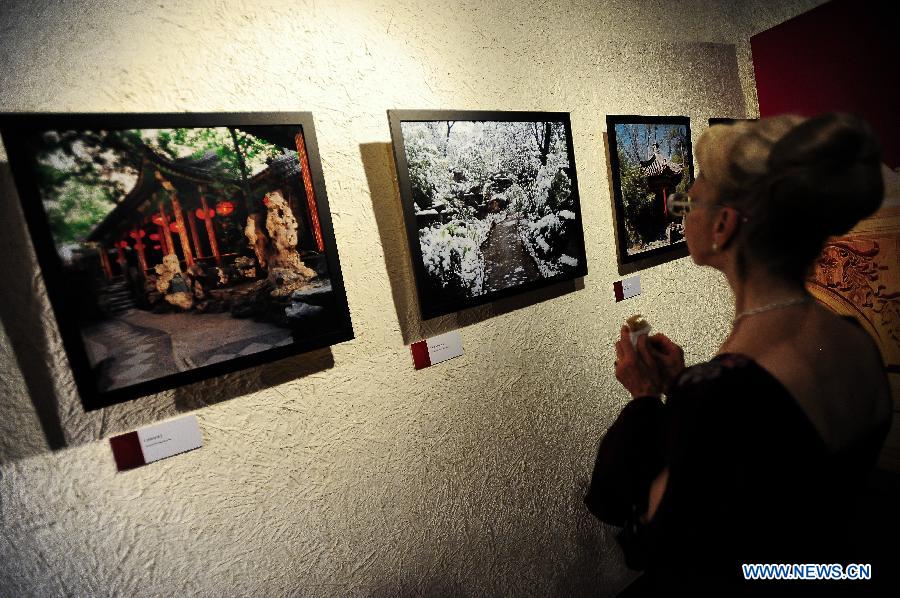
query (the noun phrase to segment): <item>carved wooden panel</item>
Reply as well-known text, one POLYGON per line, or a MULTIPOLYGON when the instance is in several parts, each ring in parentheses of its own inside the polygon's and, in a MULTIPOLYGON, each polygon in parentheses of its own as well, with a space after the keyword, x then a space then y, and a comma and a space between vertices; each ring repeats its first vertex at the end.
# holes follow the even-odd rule
POLYGON ((854 316, 872 336, 880 349, 891 383, 895 411, 892 426, 878 462, 878 468, 900 473, 900 364, 900 201, 892 199, 885 202, 885 206, 871 217, 863 221, 847 235, 830 239, 816 263, 814 272, 807 282, 807 289, 823 304, 839 314, 854 316))
POLYGON ((819 301, 837 313, 856 317, 877 342, 889 372, 900 373, 900 204, 882 208, 873 216, 863 221, 847 235, 830 239, 816 263, 814 273, 807 282, 807 288, 819 301))

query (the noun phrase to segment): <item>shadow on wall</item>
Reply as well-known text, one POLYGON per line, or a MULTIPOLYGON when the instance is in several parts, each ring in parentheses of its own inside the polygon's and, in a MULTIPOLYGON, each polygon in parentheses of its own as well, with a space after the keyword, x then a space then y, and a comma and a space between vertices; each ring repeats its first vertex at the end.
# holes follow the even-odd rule
POLYGON ((174 389, 173 404, 177 412, 190 411, 267 389, 330 369, 334 366, 334 358, 330 346, 296 355, 246 370, 236 372, 174 389))
POLYGON ((422 320, 418 302, 415 278, 411 261, 401 200, 391 143, 361 143, 360 152, 372 201, 400 328, 404 344, 410 344, 419 340, 454 330, 585 288, 583 279, 570 280, 486 304, 428 320, 422 320))
MULTIPOLYGON (((4 272, 2 299, 0 303, 0 318, 22 377, 27 397, 7 386, 13 382, 9 379, 3 384, 8 395, 2 402, 3 422, 11 422, 21 418, 21 414, 33 409, 39 421, 49 449, 56 450, 66 446, 52 374, 46 358, 50 355, 42 314, 45 308, 43 283, 36 272, 29 271, 35 260, 17 198, 9 164, 0 162, 0 222, 6 223, 0 247, 0 263, 4 272)), ((5 442, 3 446, 28 448, 34 442, 23 438, 23 442, 5 442)), ((32 436, 33 431, 17 426, 14 428, 32 436)), ((0 454, 0 462, 7 462, 7 455, 0 454)))
POLYGON ((70 375, 60 375, 68 366, 18 200, 9 164, 3 161, 0 165, 0 222, 5 222, 4 233, 0 237, 0 272, 4 272, 0 300, 0 321, 10 346, 0 348, 13 359, 0 365, 0 371, 20 371, 20 376, 9 376, 0 382, 0 391, 5 395, 0 402, 0 464, 102 439, 190 411, 252 393, 332 368, 334 364, 333 354, 328 347, 274 362, 89 412, 84 410, 70 375))

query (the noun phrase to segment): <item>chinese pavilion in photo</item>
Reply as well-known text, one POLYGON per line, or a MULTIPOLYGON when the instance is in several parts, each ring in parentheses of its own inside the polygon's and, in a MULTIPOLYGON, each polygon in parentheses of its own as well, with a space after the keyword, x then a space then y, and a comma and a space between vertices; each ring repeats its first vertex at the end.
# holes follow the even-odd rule
POLYGON ((655 199, 663 206, 663 217, 669 217, 665 199, 676 187, 681 182, 683 175, 683 166, 660 157, 658 144, 653 143, 653 154, 646 160, 640 161, 641 171, 646 180, 648 191, 655 194, 655 199))
MULTIPOLYGON (((304 260, 313 264, 322 259, 325 248, 321 230, 312 179, 302 133, 281 140, 270 127, 262 133, 254 129, 251 133, 281 147, 297 147, 297 152, 289 151, 270 159, 265 169, 242 180, 230 174, 212 151, 199 158, 170 159, 148 148, 144 149, 136 183, 124 198, 86 238, 86 244, 97 248, 100 273, 114 286, 130 268, 144 277, 150 276, 166 255, 175 254, 183 270, 197 265, 202 268, 230 266, 243 254, 252 255, 243 229, 250 215, 266 212, 265 198, 267 193, 279 189, 297 220, 297 249, 304 260)), ((130 304, 124 292, 119 292, 124 304, 130 304)), ((82 260, 92 260, 89 252, 81 256, 82 260)))

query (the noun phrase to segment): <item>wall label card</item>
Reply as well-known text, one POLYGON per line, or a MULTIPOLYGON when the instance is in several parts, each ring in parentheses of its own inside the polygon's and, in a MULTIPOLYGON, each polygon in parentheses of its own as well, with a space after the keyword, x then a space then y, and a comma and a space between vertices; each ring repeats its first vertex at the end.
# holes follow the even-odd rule
POLYGON ((456 330, 414 343, 410 346, 415 367, 418 370, 462 355, 463 351, 460 334, 456 330))
POLYGON ((613 283, 613 288, 616 302, 635 297, 641 293, 640 275, 636 275, 613 283))
POLYGON ((110 438, 111 447, 119 471, 130 469, 202 447, 202 437, 196 415, 189 415, 177 419, 141 428, 136 431, 110 438))

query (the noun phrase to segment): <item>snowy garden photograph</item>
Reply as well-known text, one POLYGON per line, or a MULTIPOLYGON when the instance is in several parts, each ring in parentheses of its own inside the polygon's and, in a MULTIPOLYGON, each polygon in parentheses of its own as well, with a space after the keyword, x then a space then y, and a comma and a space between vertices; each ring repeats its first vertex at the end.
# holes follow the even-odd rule
POLYGON ((444 313, 515 289, 532 288, 544 282, 579 276, 586 272, 579 203, 568 120, 447 120, 407 120, 400 122, 405 171, 408 175, 408 189, 404 189, 409 230, 415 232, 413 255, 421 258, 420 268, 423 311, 434 311, 429 303, 442 304, 444 313))
POLYGON ((51 296, 68 320, 60 328, 78 336, 83 353, 71 361, 87 365, 79 375, 83 386, 102 396, 217 364, 216 370, 235 369, 253 355, 264 353, 288 354, 323 344, 316 339, 353 337, 336 256, 328 254, 333 242, 323 188, 317 188, 304 128, 299 125, 246 125, 197 127, 74 128, 58 127, 36 130, 12 145, 12 150, 24 155, 36 195, 23 194, 23 206, 35 213, 38 204, 45 219, 32 233, 51 244, 57 259, 48 263, 51 296))
POLYGON ((622 262, 685 247, 682 219, 673 216, 668 212, 665 197, 676 192, 687 192, 693 181, 689 123, 686 117, 623 117, 609 116, 607 120, 620 257, 622 262))

